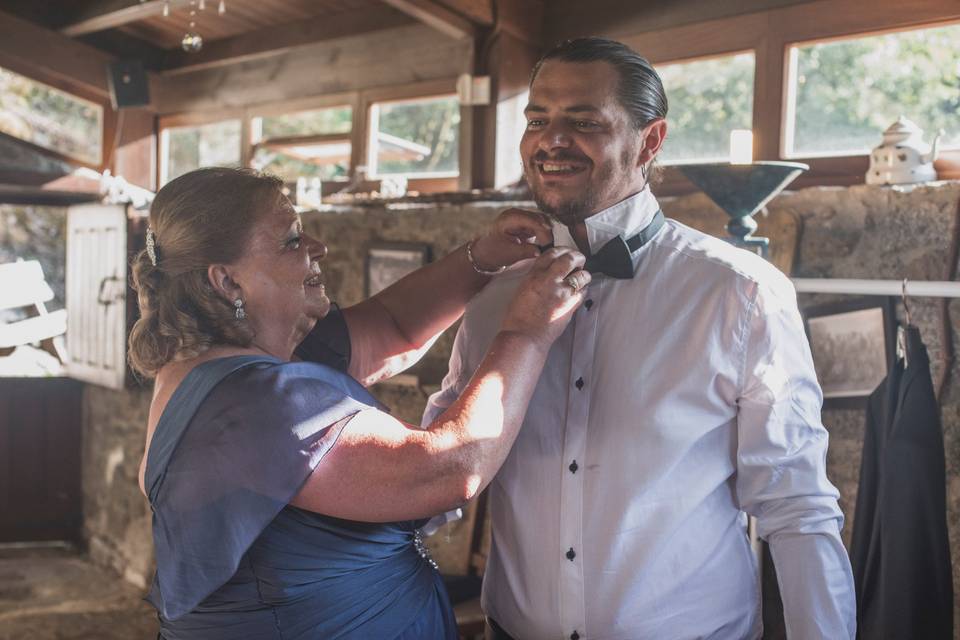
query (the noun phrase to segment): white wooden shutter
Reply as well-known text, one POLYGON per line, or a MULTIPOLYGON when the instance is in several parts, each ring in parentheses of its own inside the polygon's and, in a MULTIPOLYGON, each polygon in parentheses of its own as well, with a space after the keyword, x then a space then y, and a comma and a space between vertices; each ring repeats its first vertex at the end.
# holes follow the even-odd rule
POLYGON ((127 265, 127 226, 126 205, 73 205, 68 211, 66 298, 68 324, 66 336, 68 356, 67 370, 70 377, 115 389, 123 389, 126 375, 126 307, 128 270, 127 265))

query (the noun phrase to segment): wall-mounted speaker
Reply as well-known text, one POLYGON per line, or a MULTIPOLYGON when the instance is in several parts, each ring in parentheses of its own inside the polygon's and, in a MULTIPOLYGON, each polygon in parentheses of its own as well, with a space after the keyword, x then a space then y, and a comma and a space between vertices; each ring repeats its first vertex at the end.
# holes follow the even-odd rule
POLYGON ((148 106, 150 103, 147 75, 140 60, 120 60, 108 64, 108 78, 111 100, 114 110, 131 107, 148 106))

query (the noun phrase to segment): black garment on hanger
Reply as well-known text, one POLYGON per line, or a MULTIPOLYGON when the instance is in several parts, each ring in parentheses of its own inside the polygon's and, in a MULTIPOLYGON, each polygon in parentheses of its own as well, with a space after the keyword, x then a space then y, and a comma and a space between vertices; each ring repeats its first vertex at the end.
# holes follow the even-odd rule
POLYGON ((953 584, 946 516, 944 447, 939 408, 934 394, 927 352, 917 328, 909 325, 906 330, 907 369, 900 359, 869 399, 851 550, 851 555, 858 605, 858 638, 865 640, 953 640, 953 584))

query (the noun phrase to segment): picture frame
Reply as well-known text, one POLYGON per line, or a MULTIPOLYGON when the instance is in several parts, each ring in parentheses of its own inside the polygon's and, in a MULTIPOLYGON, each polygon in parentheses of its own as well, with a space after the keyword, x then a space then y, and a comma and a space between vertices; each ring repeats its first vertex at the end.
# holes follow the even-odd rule
POLYGON ((365 262, 365 272, 364 287, 365 297, 370 297, 392 284, 411 272, 423 266, 432 260, 432 253, 430 245, 422 243, 402 242, 375 242, 368 247, 365 262))
POLYGON ((895 356, 896 324, 894 299, 884 296, 867 296, 829 304, 818 305, 804 310, 804 323, 818 379, 824 394, 824 408, 865 408, 869 396, 888 374, 895 356))

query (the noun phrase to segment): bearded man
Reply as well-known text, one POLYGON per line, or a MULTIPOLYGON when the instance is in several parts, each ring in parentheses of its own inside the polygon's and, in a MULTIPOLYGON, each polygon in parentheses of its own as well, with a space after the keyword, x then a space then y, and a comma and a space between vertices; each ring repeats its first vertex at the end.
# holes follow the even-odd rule
MULTIPOLYGON (((650 170, 667 134, 667 100, 659 77, 646 60, 622 44, 597 37, 564 42, 546 55, 533 71, 521 150, 525 174, 539 209, 552 218, 555 245, 574 246, 590 257, 585 268, 593 274, 584 303, 550 351, 518 438, 489 491, 493 541, 484 579, 483 604, 490 638, 582 640, 756 639, 762 634, 758 572, 746 531, 747 513, 757 518, 759 536, 769 543, 778 575, 789 639, 854 638, 855 604, 850 564, 839 534, 843 517, 825 471, 828 436, 819 418, 822 399, 790 280, 759 257, 665 218, 649 187, 650 170)), ((429 400, 427 422, 455 401, 480 361, 529 262, 499 274, 470 304, 457 336, 443 388, 429 400)), ((483 272, 497 265, 474 265, 483 272)))

